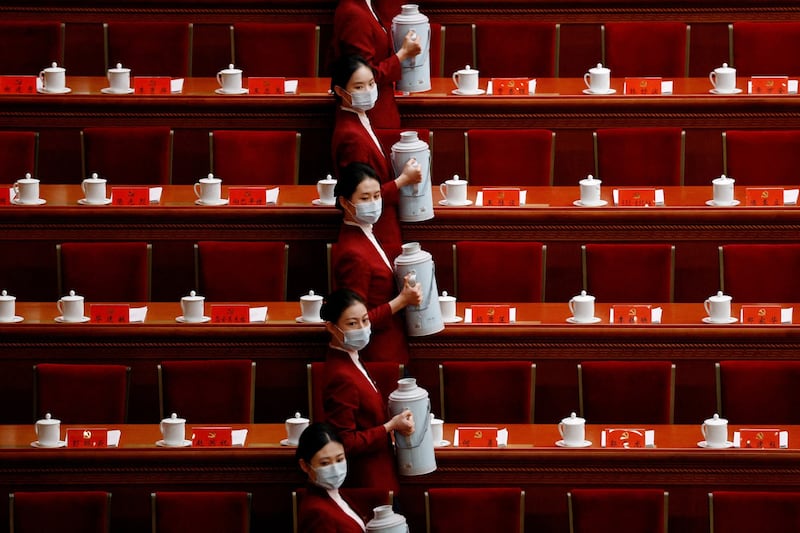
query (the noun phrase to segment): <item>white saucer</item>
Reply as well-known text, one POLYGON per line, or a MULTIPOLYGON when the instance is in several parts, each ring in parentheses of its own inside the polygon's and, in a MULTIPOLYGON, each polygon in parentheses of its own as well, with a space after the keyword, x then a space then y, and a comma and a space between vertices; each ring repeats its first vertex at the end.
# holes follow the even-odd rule
POLYGON ((203 316, 201 320, 196 322, 187 322, 183 315, 176 317, 176 322, 183 323, 189 323, 196 324, 209 322, 212 318, 209 316, 203 316))
POLYGON ((26 206, 35 206, 42 205, 46 204, 46 199, 40 198, 35 201, 36 202, 30 203, 23 202, 15 198, 11 200, 11 203, 15 205, 26 206))
POLYGON ((102 202, 98 203, 90 202, 85 198, 83 198, 78 200, 78 204, 83 205, 99 206, 111 204, 112 200, 111 198, 105 198, 102 202))
POLYGON ((558 440, 560 441, 556 441, 555 445, 560 447, 573 448, 581 448, 588 447, 592 445, 592 441, 585 440, 579 445, 567 445, 565 441, 563 440, 558 440))
POLYGON ((58 441, 57 445, 55 446, 44 446, 40 444, 38 440, 30 443, 31 446, 35 448, 46 449, 50 449, 61 448, 66 447, 67 444, 66 441, 58 441))
POLYGON ((101 93, 105 94, 122 95, 135 93, 133 88, 129 88, 125 90, 121 91, 115 90, 110 87, 106 87, 101 89, 101 93))
POLYGON ((447 440, 442 440, 437 443, 434 444, 435 449, 436 448, 443 447, 447 447, 451 445, 451 442, 447 440))
POLYGON ((225 91, 221 88, 219 88, 215 90, 216 95, 217 94, 224 95, 238 95, 245 94, 249 93, 247 88, 243 88, 233 91, 225 91))
POLYGON ((716 89, 716 88, 708 90, 710 93, 720 95, 727 95, 738 94, 742 92, 743 90, 739 88, 734 88, 733 91, 727 92, 729 91, 721 92, 716 89))
POLYGON ((606 95, 615 94, 617 90, 613 89, 609 89, 608 91, 599 92, 591 91, 593 90, 587 88, 582 91, 584 94, 593 95, 606 95))
POLYGON ((191 440, 184 440, 182 445, 178 446, 167 445, 167 443, 163 440, 158 440, 155 444, 159 447, 176 448, 185 447, 189 447, 193 444, 191 440))
POLYGON ((593 318, 589 321, 585 322, 575 320, 575 318, 573 317, 569 317, 565 320, 569 323, 574 324, 592 324, 600 322, 602 319, 599 317, 591 317, 593 318))
POLYGON ((72 90, 71 88, 65 87, 65 88, 58 90, 47 90, 43 88, 37 88, 37 92, 41 94, 67 94, 71 92, 72 90))
POLYGON ((25 319, 21 316, 15 316, 10 320, 0 320, 0 324, 3 323, 18 323, 23 321, 25 319))
POLYGON ((230 202, 229 201, 228 199, 221 199, 211 202, 206 202, 198 198, 195 202, 196 205, 205 206, 219 206, 226 205, 230 202))
POLYGON ((89 322, 91 318, 87 316, 83 316, 80 321, 67 321, 63 316, 59 316, 54 319, 58 323, 82 323, 89 322))
POLYGON ((705 323, 710 324, 732 324, 736 322, 737 322, 737 318, 733 317, 728 317, 726 320, 722 321, 712 321, 711 317, 703 317, 702 321, 705 323))
POLYGON ((445 199, 439 201, 439 205, 446 206, 451 206, 455 207, 460 206, 469 206, 473 204, 472 200, 467 200, 463 203, 453 204, 450 203, 445 199))
POLYGON ((449 319, 444 319, 443 317, 443 321, 445 324, 452 323, 458 323, 463 321, 463 317, 457 316, 455 316, 449 319))
POLYGON ((462 91, 458 89, 455 89, 451 91, 451 93, 456 95, 467 96, 482 95, 486 93, 486 91, 482 89, 478 89, 475 91, 462 91))
POLYGON ((304 320, 302 316, 300 316, 295 318, 296 323, 303 323, 320 324, 325 322, 325 321, 321 319, 318 321, 308 321, 304 320))
POLYGON ((599 200, 598 203, 594 203, 586 204, 584 203, 580 200, 574 200, 573 205, 580 207, 599 207, 607 205, 609 203, 605 200, 599 200))
POLYGON ((733 200, 731 203, 727 204, 720 204, 716 203, 713 199, 705 202, 707 206, 724 207, 736 206, 740 204, 740 200, 733 200))
POLYGON ((298 445, 296 444, 290 444, 288 438, 280 440, 280 445, 283 446, 290 446, 295 447, 298 445))
POLYGON ((704 440, 697 443, 698 446, 702 448, 711 449, 721 449, 730 448, 734 446, 734 443, 730 441, 726 441, 724 445, 722 446, 713 446, 713 447, 708 445, 707 441, 704 440))
POLYGON ((335 206, 335 201, 330 203, 324 202, 320 199, 318 198, 313 200, 312 199, 312 204, 316 206, 335 206))

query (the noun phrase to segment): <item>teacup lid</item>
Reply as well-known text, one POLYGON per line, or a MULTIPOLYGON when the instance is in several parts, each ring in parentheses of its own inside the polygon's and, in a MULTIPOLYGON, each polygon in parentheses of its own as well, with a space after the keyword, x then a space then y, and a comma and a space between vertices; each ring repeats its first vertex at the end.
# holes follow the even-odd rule
POLYGON ((467 181, 460 178, 459 174, 454 174, 453 177, 445 182, 448 186, 455 186, 466 185, 467 181))
POLYGON ((476 73, 476 75, 479 71, 470 67, 470 65, 466 65, 464 69, 461 69, 456 72, 460 75, 476 73))
POLYGON ((735 72, 736 69, 731 67, 726 63, 723 63, 721 67, 716 68, 713 70, 717 73, 726 73, 735 72))
POLYGON ((60 424, 60 420, 58 419, 52 418, 51 414, 50 413, 46 413, 44 418, 37 421, 38 426, 39 425, 53 425, 60 424))
POLYGON ((712 418, 706 419, 704 422, 705 425, 713 426, 717 426, 724 425, 728 424, 728 419, 720 418, 718 414, 715 413, 712 418))
POLYGON ((315 294, 314 290, 309 290, 308 294, 301 296, 301 300, 306 301, 319 301, 323 299, 323 297, 319 295, 315 294))
POLYGON ((404 516, 394 512, 391 505, 382 505, 373 509, 374 517, 366 525, 366 531, 368 532, 379 531, 385 528, 395 527, 401 525, 406 524, 406 520, 404 516))
POLYGON ((63 67, 59 67, 57 63, 58 62, 52 62, 50 67, 45 68, 44 71, 49 72, 57 72, 66 70, 63 67))
POLYGON ((331 174, 327 174, 325 179, 319 180, 320 183, 328 184, 332 184, 330 183, 336 184, 337 180, 333 178, 331 174))
POLYGON ((442 293, 440 297, 439 295, 439 300, 440 302, 445 301, 449 302, 452 301, 456 301, 456 298, 452 296, 448 295, 447 291, 442 291, 442 293))
POLYGON ((311 421, 307 418, 302 417, 300 412, 296 412, 294 416, 294 417, 286 419, 286 423, 291 424, 301 424, 308 423, 311 421))
POLYGON ((716 295, 709 297, 708 300, 714 302, 721 302, 728 301, 732 300, 732 297, 728 295, 725 295, 722 291, 718 291, 716 295))
POLYGON ((108 180, 102 178, 101 179, 97 173, 92 173, 90 177, 85 179, 84 181, 86 182, 93 183, 104 183, 108 180))
POLYGON ((188 296, 184 296, 181 300, 190 301, 195 301, 204 300, 205 296, 200 296, 196 294, 196 291, 192 290, 189 294, 188 296))
POLYGON ((573 297, 572 300, 575 301, 581 302, 582 301, 591 301, 595 300, 595 297, 591 295, 588 295, 586 291, 582 290, 580 294, 573 297))
POLYGON ((169 417, 162 420, 163 423, 170 424, 179 424, 184 423, 187 421, 185 419, 181 418, 178 417, 176 413, 172 413, 169 417))
POLYGON ((73 301, 82 300, 84 296, 76 295, 76 294, 75 290, 70 290, 69 294, 65 296, 62 297, 61 300, 66 301, 73 301))
POLYGON ((219 178, 215 177, 213 173, 208 173, 206 177, 204 178, 200 178, 199 181, 203 183, 215 183, 223 181, 219 178))
POLYGON ((116 63, 116 64, 115 68, 110 68, 109 71, 112 72, 117 73, 128 72, 131 70, 128 68, 123 68, 121 63, 116 63))
POLYGON ((572 412, 569 417, 562 419, 562 423, 565 425, 580 425, 585 423, 585 419, 577 416, 575 412, 572 412))
POLYGON ((732 184, 736 181, 735 180, 726 176, 726 175, 723 174, 711 181, 713 182, 711 183, 719 185, 732 184))
POLYGON ((610 69, 603 67, 602 63, 597 63, 596 67, 590 68, 589 71, 591 73, 599 73, 610 72, 610 69))
POLYGON ((598 185, 602 183, 602 180, 597 179, 596 180, 592 174, 588 174, 587 177, 579 181, 579 184, 582 185, 588 186, 593 185, 598 185))
POLYGON ((10 295, 8 294, 6 289, 3 289, 0 293, 0 301, 6 301, 15 300, 15 296, 10 295))
POLYGON ((24 177, 17 180, 18 182, 27 183, 38 183, 40 180, 37 179, 32 177, 31 173, 25 173, 24 177))
POLYGON ((233 74, 240 73, 242 69, 235 68, 234 64, 229 64, 228 68, 226 69, 221 70, 220 72, 226 74, 233 74))

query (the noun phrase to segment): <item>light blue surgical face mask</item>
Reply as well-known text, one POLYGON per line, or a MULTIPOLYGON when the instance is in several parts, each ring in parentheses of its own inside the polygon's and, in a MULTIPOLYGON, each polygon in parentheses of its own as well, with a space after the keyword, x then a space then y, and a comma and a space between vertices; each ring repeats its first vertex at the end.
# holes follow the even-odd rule
POLYGON ((378 92, 377 85, 373 85, 366 91, 362 91, 351 93, 346 93, 350 96, 351 102, 351 108, 362 111, 370 111, 374 106, 378 97, 378 92))
POLYGON ((331 464, 313 468, 316 476, 315 484, 326 489, 338 489, 344 482, 347 472, 347 467, 346 460, 332 463, 331 464))
POLYGON ((375 224, 379 219, 382 213, 382 199, 378 199, 372 201, 353 204, 355 208, 355 212, 354 217, 357 222, 361 224, 375 224))
POLYGON ((371 328, 369 324, 363 328, 358 329, 342 331, 344 337, 341 345, 346 349, 358 352, 366 347, 369 342, 371 334, 371 328))

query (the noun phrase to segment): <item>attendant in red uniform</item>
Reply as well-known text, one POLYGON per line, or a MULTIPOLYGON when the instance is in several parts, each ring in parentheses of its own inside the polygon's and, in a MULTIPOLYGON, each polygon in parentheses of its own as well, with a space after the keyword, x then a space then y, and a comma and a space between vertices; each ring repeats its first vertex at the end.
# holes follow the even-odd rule
POLYGON ((359 353, 370 341, 370 319, 362 299, 353 291, 342 289, 333 292, 325 301, 321 309, 321 315, 331 336, 324 372, 323 402, 326 419, 340 438, 349 459, 346 485, 356 487, 371 487, 397 491, 399 487, 396 463, 391 436, 392 430, 408 436, 414 432, 414 421, 412 413, 407 410, 388 420, 385 394, 378 390, 359 359, 359 353))
POLYGON ((421 170, 415 159, 410 159, 399 176, 395 177, 393 169, 373 129, 366 112, 375 102, 377 86, 372 71, 365 61, 359 57, 347 56, 338 61, 333 73, 332 84, 332 91, 340 105, 337 110, 335 127, 332 142, 332 154, 337 176, 341 174, 347 165, 356 162, 369 164, 376 172, 381 184, 381 192, 383 199, 383 214, 374 229, 376 235, 383 245, 391 262, 399 254, 402 242, 398 217, 399 188, 421 182, 422 178, 421 170))
POLYGON ((381 189, 374 172, 368 165, 353 163, 347 167, 338 180, 334 191, 337 198, 337 207, 343 211, 343 222, 338 239, 332 251, 332 269, 334 288, 347 288, 358 294, 366 304, 372 326, 372 339, 362 355, 366 361, 394 361, 406 363, 409 357, 404 313, 399 312, 409 305, 419 305, 422 300, 421 285, 409 286, 407 276, 402 289, 398 292, 392 263, 380 240, 373 232, 373 224, 382 216, 381 189))
POLYGON ((395 54, 391 34, 391 20, 380 20, 372 0, 340 0, 335 12, 334 19, 332 50, 333 59, 337 60, 343 56, 360 55, 374 69, 378 88, 378 99, 373 109, 368 112, 375 128, 400 128, 400 117, 394 97, 394 83, 401 79, 401 62, 421 53, 421 45, 415 40, 412 31, 407 34, 400 49, 395 54))

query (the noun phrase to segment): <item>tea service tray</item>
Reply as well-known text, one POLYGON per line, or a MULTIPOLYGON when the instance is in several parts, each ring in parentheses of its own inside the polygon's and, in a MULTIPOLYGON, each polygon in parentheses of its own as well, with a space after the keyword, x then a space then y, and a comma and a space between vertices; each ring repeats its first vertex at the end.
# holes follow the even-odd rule
POLYGON ((100 92, 103 94, 121 95, 132 94, 136 91, 132 88, 129 88, 122 91, 116 90, 109 87, 101 88, 100 92))
POLYGON ((90 317, 86 316, 83 316, 80 320, 76 321, 72 321, 66 320, 64 316, 59 316, 54 319, 58 323, 85 323, 90 321, 90 317))
POLYGON ((463 317, 457 316, 453 316, 455 317, 448 318, 444 318, 442 319, 445 324, 454 323, 458 323, 464 321, 463 317))
POLYGON ((322 319, 313 321, 309 320, 305 320, 302 316, 299 316, 294 319, 298 323, 323 324, 322 323, 326 322, 322 319))
POLYGON ((16 323, 20 323, 25 319, 21 316, 13 316, 11 320, 0 320, 0 324, 16 323))
POLYGON ((198 321, 187 321, 183 315, 176 317, 176 322, 181 323, 188 323, 193 324, 206 323, 210 321, 212 317, 208 316, 204 316, 198 321))
POLYGON ((711 446, 707 443, 708 442, 704 440, 698 442, 697 445, 702 448, 709 449, 723 449, 730 448, 734 446, 734 443, 731 441, 726 441, 724 445, 722 446, 711 446))
POLYGON ((67 443, 66 441, 59 440, 55 446, 44 446, 40 444, 38 440, 37 440, 30 443, 31 447, 42 449, 53 449, 66 447, 67 443))
POLYGON ((215 201, 207 202, 200 199, 195 200, 195 204, 201 206, 223 206, 229 204, 229 199, 224 199, 220 199, 215 201))
POLYGON ((455 89, 451 91, 453 95, 466 96, 473 96, 482 95, 486 93, 486 90, 482 89, 478 89, 474 91, 463 91, 459 89, 455 89))
POLYGON ((609 95, 614 94, 616 93, 616 89, 609 89, 606 91, 594 91, 588 88, 583 90, 583 94, 592 95, 609 95))
POLYGON ((68 87, 64 87, 66 88, 55 90, 49 90, 42 88, 37 88, 37 93, 44 94, 68 94, 72 92, 72 89, 68 87))
POLYGON ((720 207, 730 207, 740 205, 740 201, 738 200, 734 200, 730 203, 718 203, 712 199, 713 200, 708 200, 704 203, 709 206, 720 207))
POLYGON ((319 206, 335 206, 335 201, 330 203, 326 202, 324 202, 320 199, 319 198, 312 200, 312 205, 319 206))
POLYGON ((581 444, 577 445, 569 445, 563 440, 559 440, 555 442, 555 445, 559 447, 572 448, 581 448, 588 447, 592 445, 592 442, 588 440, 584 440, 581 444))
POLYGON ((447 201, 449 200, 443 199, 439 201, 439 205, 446 206, 461 207, 473 205, 473 201, 469 200, 467 200, 463 203, 451 203, 447 201))
POLYGON ((743 89, 739 88, 735 88, 731 91, 719 91, 718 89, 714 88, 709 90, 710 94, 722 95, 726 95, 739 94, 743 92, 743 89))
POLYGON ((15 198, 15 199, 10 200, 13 205, 25 206, 37 206, 46 204, 46 199, 42 198, 40 198, 33 202, 23 202, 20 200, 15 198))
POLYGON ((98 203, 88 201, 88 199, 84 198, 77 200, 78 205, 82 205, 97 206, 108 205, 112 203, 112 199, 110 198, 105 198, 102 202, 98 202, 98 203))
POLYGON ((739 320, 735 317, 728 317, 727 319, 720 321, 714 320, 713 321, 711 317, 703 317, 701 322, 708 324, 732 324, 737 322, 739 320))
POLYGON ((600 207, 608 205, 608 201, 604 200, 600 200, 596 203, 585 203, 580 200, 575 200, 572 204, 578 207, 600 207))
POLYGON ((246 94, 250 91, 246 88, 242 88, 232 91, 226 91, 221 88, 219 88, 214 91, 216 94, 225 95, 241 95, 246 94))
POLYGON ((588 321, 579 321, 577 320, 573 317, 569 317, 565 320, 571 324, 593 324, 601 322, 602 318, 600 317, 593 317, 588 321))
POLYGON ((192 445, 192 441, 187 439, 184 439, 182 444, 177 446, 173 445, 168 445, 163 439, 161 440, 156 441, 155 445, 159 447, 172 448, 190 447, 192 445))

